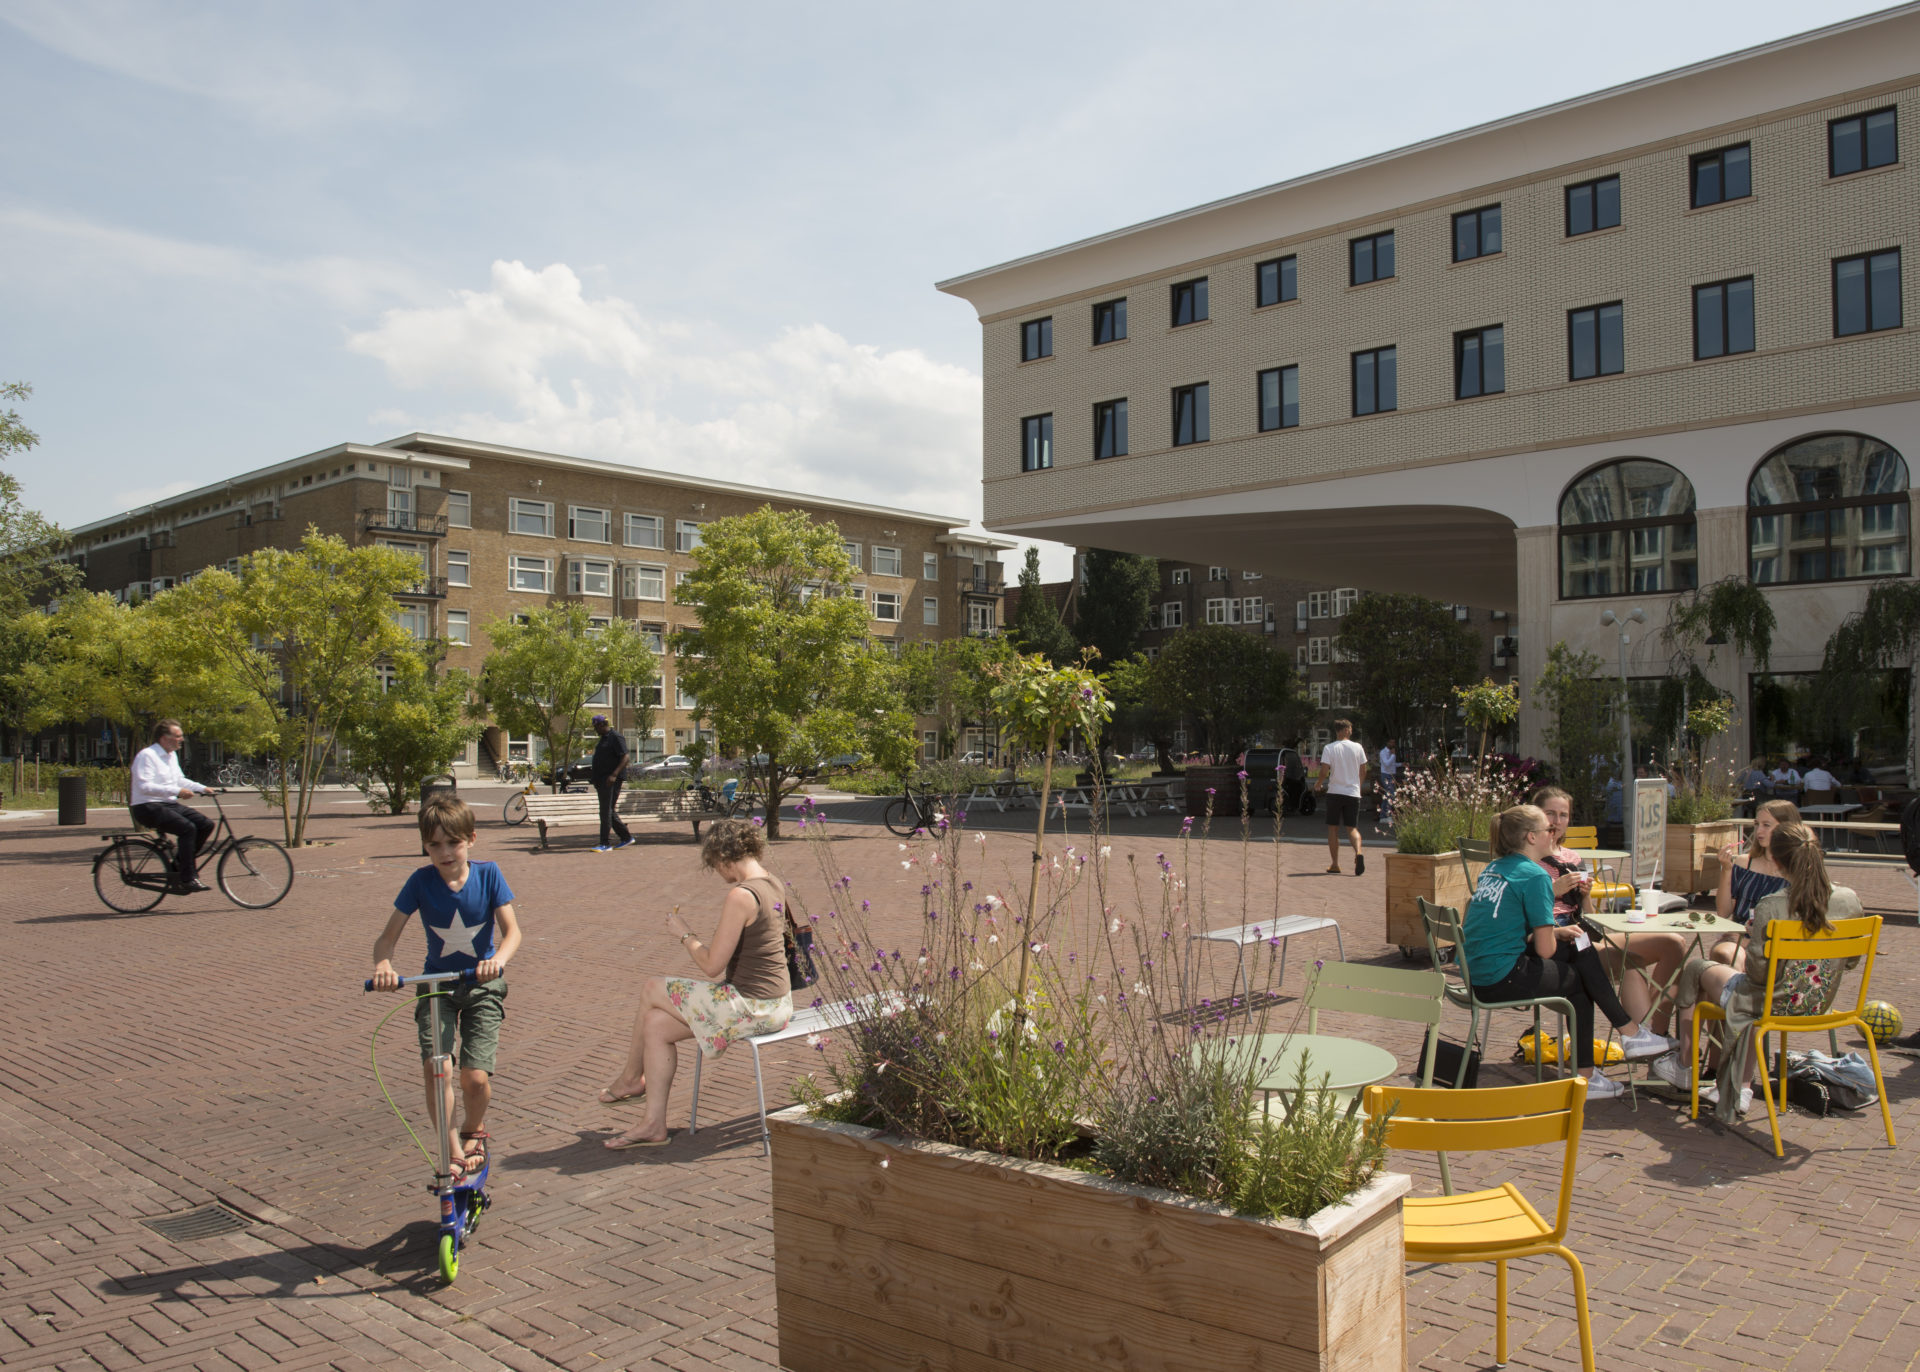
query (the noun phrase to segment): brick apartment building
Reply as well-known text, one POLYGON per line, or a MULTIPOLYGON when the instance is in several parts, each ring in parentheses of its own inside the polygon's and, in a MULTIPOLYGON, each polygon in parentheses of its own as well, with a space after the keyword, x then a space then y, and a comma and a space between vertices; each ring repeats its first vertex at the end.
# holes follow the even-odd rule
MULTIPOLYGON (((74 532, 73 555, 84 568, 87 589, 132 598, 158 593, 210 566, 231 566, 256 549, 295 546, 310 526, 359 544, 379 543, 419 559, 421 579, 396 601, 396 618, 419 638, 444 641, 447 666, 478 674, 487 651, 487 623, 561 598, 582 600, 609 621, 619 618, 637 623, 663 661, 653 685, 608 692, 595 701, 628 736, 637 757, 681 751, 694 739, 696 702, 681 689, 665 639, 694 616, 676 602, 674 588, 690 573, 704 522, 772 505, 836 524, 858 569, 875 639, 889 646, 999 629, 1004 575, 998 555, 1013 544, 964 530, 965 519, 658 472, 618 463, 528 451, 448 437, 414 434, 378 445, 342 444, 90 523, 74 532), (632 717, 642 698, 656 706, 654 728, 642 737, 632 717)), ((538 742, 489 727, 458 768, 486 770, 507 757, 538 757, 538 742)))

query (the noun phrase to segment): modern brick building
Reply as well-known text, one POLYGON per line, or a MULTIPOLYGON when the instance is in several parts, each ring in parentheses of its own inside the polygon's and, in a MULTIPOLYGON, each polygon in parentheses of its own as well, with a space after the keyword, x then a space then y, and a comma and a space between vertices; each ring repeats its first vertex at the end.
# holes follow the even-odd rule
MULTIPOLYGON (((1920 215, 1920 179, 1905 154, 1920 146, 1920 6, 1910 4, 1135 225, 939 283, 974 306, 983 326, 985 523, 998 531, 1335 585, 1411 592, 1512 612, 1521 678, 1531 684, 1559 639, 1615 665, 1623 647, 1604 610, 1629 621, 1626 675, 1659 677, 1670 662, 1656 635, 1676 595, 1732 577, 1764 586, 1779 620, 1771 667, 1778 678, 1817 670, 1827 637, 1878 578, 1911 575, 1911 456, 1920 449, 1920 334, 1904 267, 1920 215)), ((1759 675, 1722 651, 1708 673, 1744 702, 1759 675)), ((1542 716, 1525 709, 1520 746, 1538 750, 1542 716)))
MULTIPOLYGON (((455 438, 415 434, 376 445, 341 444, 94 522, 74 531, 74 552, 84 565, 87 588, 133 597, 156 593, 208 566, 226 565, 259 548, 295 546, 308 528, 408 551, 421 561, 421 580, 396 605, 396 614, 419 638, 445 641, 448 665, 479 674, 489 622, 560 597, 582 600, 606 618, 631 620, 647 633, 664 660, 661 678, 651 689, 657 722, 648 738, 633 731, 634 687, 598 700, 640 755, 678 751, 694 739, 694 701, 680 690, 665 637, 693 616, 675 602, 674 587, 691 569, 703 522, 772 505, 836 524, 858 568, 875 638, 889 646, 973 632, 998 632, 1004 576, 998 557, 1011 543, 963 531, 964 519, 650 471, 618 463, 520 450, 455 438)), ((464 765, 485 768, 509 756, 531 756, 537 744, 490 728, 464 765)))

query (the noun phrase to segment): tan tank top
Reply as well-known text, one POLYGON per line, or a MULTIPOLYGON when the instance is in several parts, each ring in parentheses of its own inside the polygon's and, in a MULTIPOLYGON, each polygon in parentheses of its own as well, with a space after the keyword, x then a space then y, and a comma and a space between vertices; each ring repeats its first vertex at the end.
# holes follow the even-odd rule
POLYGON ((784 946, 785 915, 776 907, 784 901, 784 891, 780 881, 771 877, 748 879, 740 885, 755 896, 757 907, 754 917, 744 926, 729 962, 725 979, 741 997, 751 1000, 775 1000, 790 993, 784 946))

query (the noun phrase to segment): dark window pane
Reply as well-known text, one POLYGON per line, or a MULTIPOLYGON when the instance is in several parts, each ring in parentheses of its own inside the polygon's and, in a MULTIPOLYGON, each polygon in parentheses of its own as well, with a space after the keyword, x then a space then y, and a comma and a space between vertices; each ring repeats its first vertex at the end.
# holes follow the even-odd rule
POLYGON ((1866 258, 1853 258, 1836 262, 1834 270, 1835 316, 1835 332, 1838 337, 1867 331, 1868 326, 1866 280, 1866 258))
POLYGON ((1723 288, 1718 285, 1695 288, 1695 320, 1696 358, 1709 358, 1723 355, 1727 349, 1722 327, 1723 288))
POLYGON ((1696 207, 1717 203, 1723 199, 1721 188, 1721 170, 1718 158, 1709 156, 1699 159, 1694 166, 1693 193, 1692 203, 1696 207))
POLYGON ((1258 264, 1256 268, 1256 306, 1266 306, 1279 302, 1279 264, 1276 260, 1258 264))
POLYGON ((1595 186, 1590 183, 1568 187, 1566 194, 1566 231, 1569 237, 1590 232, 1596 227, 1594 217, 1594 202, 1595 186))
POLYGON ((1174 412, 1174 445, 1178 446, 1209 441, 1209 415, 1208 386, 1202 385, 1178 388, 1173 392, 1174 412))
POLYGON ((1610 177, 1597 182, 1595 188, 1595 228, 1615 228, 1621 223, 1620 182, 1618 177, 1610 177))
POLYGON ((1390 411, 1397 409, 1397 367, 1396 362, 1397 350, 1393 348, 1378 349, 1378 410, 1390 411))
POLYGON ((1208 280, 1203 278, 1193 283, 1194 305, 1194 319, 1199 320, 1205 320, 1210 317, 1208 299, 1208 280))
POLYGON ((1751 194, 1750 173, 1750 149, 1745 146, 1728 149, 1721 155, 1724 198, 1729 200, 1743 198, 1751 194))
POLYGON ((1353 364, 1354 412, 1356 416, 1374 413, 1376 408, 1375 354, 1369 352, 1354 355, 1353 364))
POLYGON ((1355 284, 1360 284, 1374 280, 1373 252, 1374 244, 1372 239, 1358 239, 1351 244, 1352 258, 1351 280, 1355 284))
POLYGON ((1395 276, 1394 249, 1394 235, 1390 232, 1379 236, 1375 240, 1375 266, 1376 280, 1395 276))
POLYGON ((1031 417, 1023 420, 1023 469, 1029 471, 1047 469, 1053 465, 1051 453, 1053 418, 1051 414, 1031 417))
POLYGON ((1755 327, 1753 282, 1751 278, 1728 283, 1726 287, 1726 350, 1730 353, 1752 352, 1755 348, 1755 327))
POLYGON ((1195 394, 1196 423, 1196 441, 1205 442, 1210 440, 1210 390, 1208 385, 1203 384, 1193 387, 1195 394))
POLYGON ((1865 166, 1870 167, 1889 165, 1897 160, 1897 139, 1896 110, 1882 110, 1869 115, 1865 119, 1866 133, 1865 141, 1866 147, 1865 166))
POLYGON ((1293 427, 1299 424, 1298 367, 1288 367, 1281 369, 1281 401, 1282 405, 1281 420, 1282 427, 1293 427))
POLYGON ((1900 292, 1900 263, 1897 251, 1873 255, 1870 267, 1870 327, 1877 330, 1900 327, 1902 316, 1900 292))
POLYGON ((1480 212, 1480 251, 1484 255, 1502 252, 1501 206, 1492 206, 1480 212))
POLYGON ((1504 391, 1504 327, 1495 327, 1481 331, 1482 392, 1490 394, 1504 391))
POLYGON ((1624 371, 1623 316, 1622 306, 1615 304, 1601 307, 1599 311, 1599 370, 1601 374, 1612 374, 1624 371))
POLYGON ((1297 258, 1292 255, 1281 260, 1279 265, 1281 278, 1279 299, 1284 301, 1297 299, 1297 258))
POLYGON ((1478 216, 1472 213, 1454 215, 1454 261, 1466 260, 1480 256, 1478 216))
POLYGON ((1594 376, 1597 371, 1596 343, 1594 325, 1594 310, 1573 311, 1570 317, 1570 369, 1573 379, 1579 379, 1594 376))
POLYGON ((1864 165, 1862 154, 1862 123, 1858 118, 1834 121, 1830 126, 1830 167, 1832 176, 1844 175, 1861 170, 1864 165))
POLYGON ((1480 338, 1479 334, 1466 334, 1459 337, 1457 344, 1458 398, 1470 398, 1481 394, 1481 375, 1480 338))
POLYGON ((1115 419, 1116 455, 1124 455, 1130 451, 1128 429, 1129 406, 1127 401, 1123 400, 1114 403, 1115 419))
POLYGON ((1280 370, 1274 369, 1259 373, 1260 428, 1264 431, 1281 427, 1281 387, 1280 370))

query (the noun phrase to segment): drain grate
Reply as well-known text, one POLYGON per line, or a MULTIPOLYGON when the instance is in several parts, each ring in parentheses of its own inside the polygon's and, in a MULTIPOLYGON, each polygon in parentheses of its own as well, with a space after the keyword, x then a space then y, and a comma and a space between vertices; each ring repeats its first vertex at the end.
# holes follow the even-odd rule
POLYGON ((242 1231, 252 1226, 254 1221, 217 1203, 185 1213, 140 1221, 147 1227, 171 1241, 179 1243, 219 1236, 242 1231))

